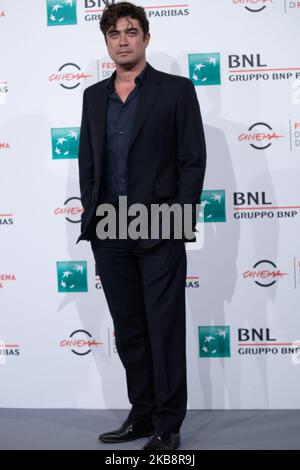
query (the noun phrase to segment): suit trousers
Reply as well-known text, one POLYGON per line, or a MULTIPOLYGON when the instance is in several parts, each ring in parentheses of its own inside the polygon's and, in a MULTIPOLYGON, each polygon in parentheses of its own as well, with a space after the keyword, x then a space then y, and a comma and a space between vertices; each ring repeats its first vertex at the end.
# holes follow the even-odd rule
POLYGON ((165 239, 153 247, 149 248, 141 247, 136 239, 99 239, 94 233, 91 238, 91 245, 104 293, 114 325, 116 348, 126 373, 128 398, 132 406, 128 418, 132 421, 152 421, 156 431, 178 432, 186 414, 187 402, 186 358, 186 319, 185 288, 187 261, 185 245, 183 239, 165 239))

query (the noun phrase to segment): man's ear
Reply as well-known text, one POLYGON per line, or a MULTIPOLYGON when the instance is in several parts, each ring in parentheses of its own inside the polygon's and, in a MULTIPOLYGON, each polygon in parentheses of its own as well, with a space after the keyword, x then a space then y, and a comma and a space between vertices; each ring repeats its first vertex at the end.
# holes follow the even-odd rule
POLYGON ((149 31, 148 33, 145 34, 144 38, 144 42, 147 42, 146 47, 148 46, 151 36, 149 31))

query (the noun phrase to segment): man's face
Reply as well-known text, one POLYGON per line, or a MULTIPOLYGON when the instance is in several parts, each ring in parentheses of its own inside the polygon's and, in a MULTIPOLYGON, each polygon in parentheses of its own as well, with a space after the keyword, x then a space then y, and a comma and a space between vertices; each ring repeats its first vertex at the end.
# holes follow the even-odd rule
POLYGON ((138 63, 142 59, 145 57, 145 51, 150 39, 150 35, 148 32, 145 37, 142 29, 138 20, 125 17, 118 20, 115 27, 113 26, 106 32, 107 48, 109 55, 114 62, 118 65, 130 68, 138 63))

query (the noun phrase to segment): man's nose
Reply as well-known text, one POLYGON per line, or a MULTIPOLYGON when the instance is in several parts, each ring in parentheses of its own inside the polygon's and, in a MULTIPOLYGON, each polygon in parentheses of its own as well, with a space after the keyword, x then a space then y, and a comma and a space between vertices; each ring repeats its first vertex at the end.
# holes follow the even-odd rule
POLYGON ((121 33, 120 36, 120 42, 119 40, 120 45, 126 45, 128 44, 128 40, 127 35, 124 31, 124 33, 121 33))

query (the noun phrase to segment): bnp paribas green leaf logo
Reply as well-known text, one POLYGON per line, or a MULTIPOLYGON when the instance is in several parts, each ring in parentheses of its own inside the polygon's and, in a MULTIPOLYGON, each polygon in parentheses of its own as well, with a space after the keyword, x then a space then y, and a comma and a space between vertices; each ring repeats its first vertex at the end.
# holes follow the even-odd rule
POLYGON ((201 197, 201 203, 199 215, 199 222, 226 222, 226 211, 225 190, 203 190, 201 197))
POLYGON ((77 24, 76 5, 76 0, 47 0, 47 16, 48 26, 60 26, 77 24))
POLYGON ((74 127, 70 127, 66 128, 51 128, 52 152, 52 159, 74 159, 78 158, 80 128, 74 127))
POLYGON ((221 85, 220 64, 220 53, 202 53, 198 54, 189 54, 189 69, 190 77, 194 84, 196 86, 217 85, 221 85))
POLYGON ((88 292, 87 277, 87 261, 57 261, 57 272, 58 292, 70 293, 71 292, 88 292))
POLYGON ((219 357, 230 357, 230 326, 199 326, 199 356, 204 358, 219 357))

